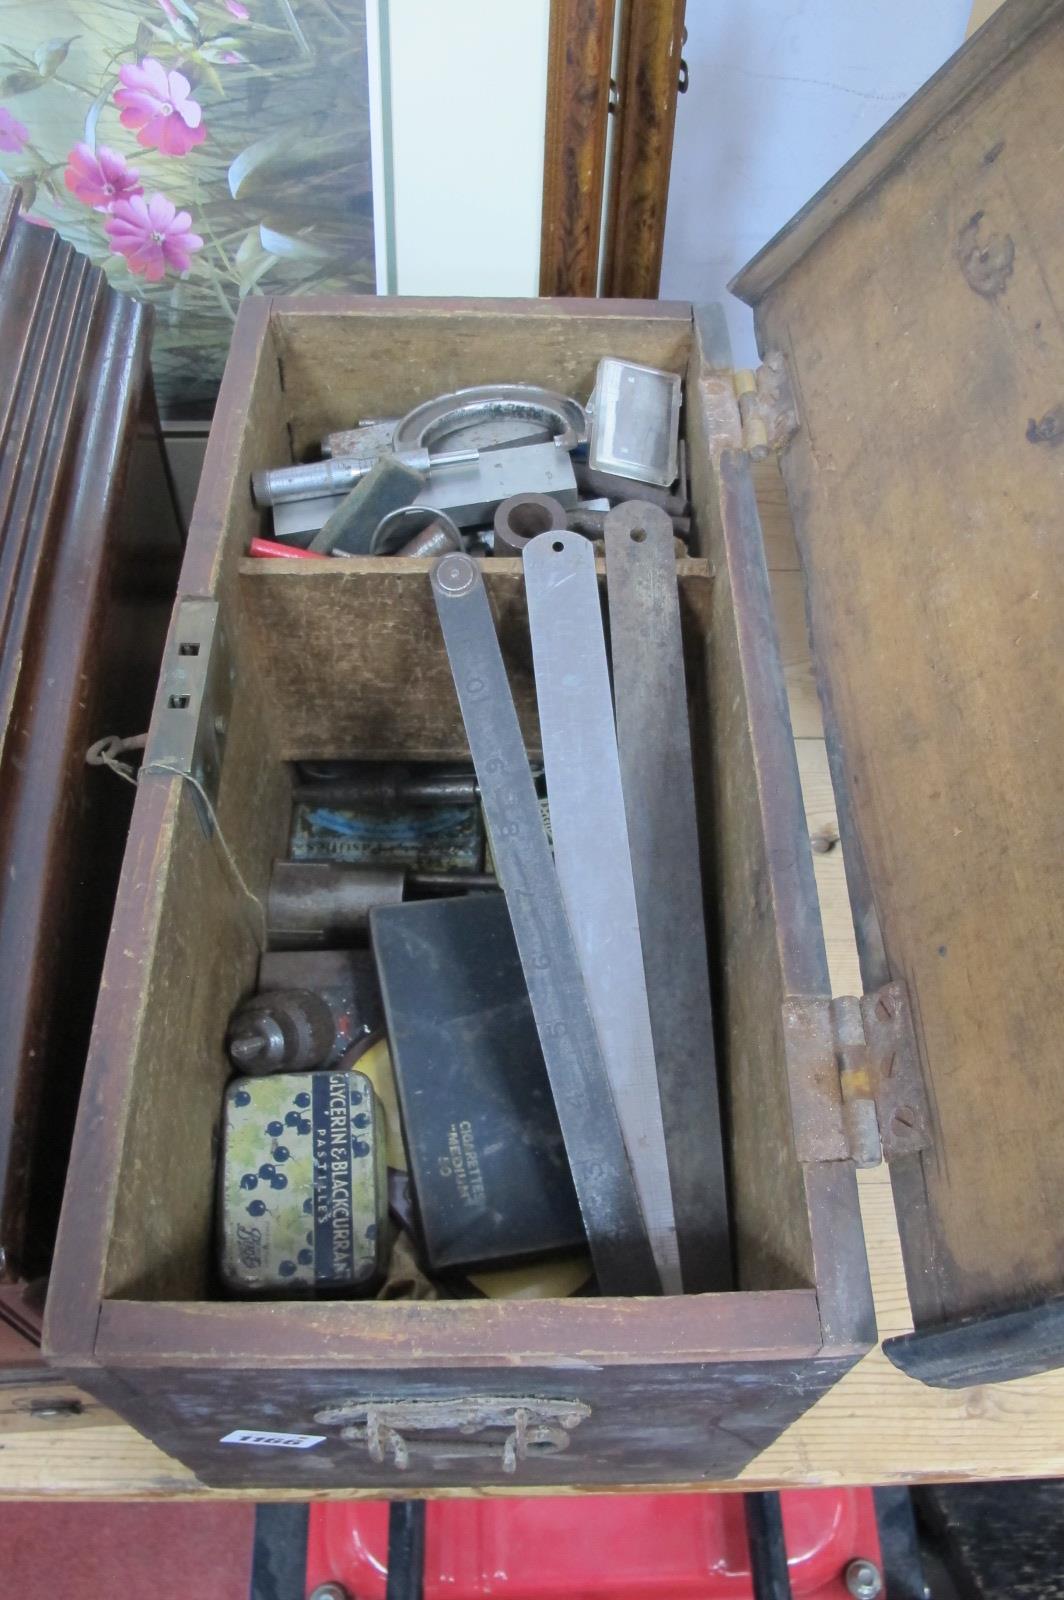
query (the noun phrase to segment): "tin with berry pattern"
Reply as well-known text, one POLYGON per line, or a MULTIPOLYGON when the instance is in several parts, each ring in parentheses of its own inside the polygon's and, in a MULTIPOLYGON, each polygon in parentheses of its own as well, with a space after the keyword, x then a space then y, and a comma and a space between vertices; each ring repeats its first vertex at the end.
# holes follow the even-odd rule
POLYGON ((283 1074, 233 1079, 225 1093, 220 1215, 222 1283, 229 1292, 240 1295, 329 1296, 372 1293, 383 1266, 387 1217, 385 1135, 381 1111, 369 1079, 357 1070, 283 1074))

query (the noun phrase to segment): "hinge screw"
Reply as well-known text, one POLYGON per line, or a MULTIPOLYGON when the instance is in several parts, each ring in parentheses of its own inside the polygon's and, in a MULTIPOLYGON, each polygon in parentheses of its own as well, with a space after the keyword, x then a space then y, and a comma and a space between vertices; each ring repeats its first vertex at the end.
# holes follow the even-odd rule
POLYGON ((878 1567, 868 1559, 858 1558, 849 1563, 845 1572, 845 1582, 848 1593, 856 1600, 878 1600, 883 1593, 883 1580, 878 1567))
POLYGON ((340 1584, 332 1582, 327 1582, 316 1587, 309 1596, 309 1600, 349 1600, 346 1589, 340 1584))

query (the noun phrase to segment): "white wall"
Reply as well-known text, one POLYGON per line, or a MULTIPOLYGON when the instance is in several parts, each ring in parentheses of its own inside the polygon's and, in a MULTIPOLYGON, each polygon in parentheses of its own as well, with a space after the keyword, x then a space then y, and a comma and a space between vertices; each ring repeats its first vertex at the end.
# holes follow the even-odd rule
POLYGON ((696 301, 724 300, 737 364, 748 365, 757 360, 749 309, 726 293, 726 282, 872 135, 963 41, 972 0, 688 0, 685 56, 690 68, 690 90, 679 101, 660 294, 696 301))
POLYGON ((374 0, 370 44, 371 72, 375 32, 384 42, 385 59, 379 86, 384 145, 390 144, 390 173, 385 150, 375 167, 375 185, 390 191, 390 219, 386 192, 374 203, 378 234, 391 233, 391 263, 378 261, 378 288, 403 294, 488 296, 535 295, 538 291, 544 126, 546 97, 549 0, 374 0))

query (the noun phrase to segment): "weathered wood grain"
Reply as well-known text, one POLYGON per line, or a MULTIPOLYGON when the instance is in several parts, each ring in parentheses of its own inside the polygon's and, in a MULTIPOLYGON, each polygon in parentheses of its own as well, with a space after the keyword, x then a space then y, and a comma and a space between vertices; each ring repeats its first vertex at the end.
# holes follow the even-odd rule
POLYGON ((624 0, 618 76, 619 99, 615 145, 613 152, 602 293, 607 296, 656 297, 659 287, 675 123, 686 0, 624 0))
MULTIPOLYGON (((1064 1474, 1064 1372, 959 1392, 929 1389, 902 1376, 877 1349, 861 1360, 840 1382, 740 1473, 743 1486, 905 1482, 923 1479, 1019 1479, 1064 1474)), ((183 1498, 202 1497, 291 1498, 279 1490, 209 1491, 197 1484, 194 1474, 81 1391, 62 1385, 58 1396, 81 1399, 81 1414, 59 1418, 32 1418, 29 1407, 54 1389, 17 1385, 0 1392, 0 1497, 183 1498)), ((880 1336, 903 1333, 912 1327, 890 1184, 885 1168, 857 1174, 880 1336)), ((856 993, 861 986, 839 847, 814 859, 833 993, 856 993)), ((823 741, 799 738, 796 746, 810 832, 822 831, 833 823, 834 808, 823 741)), ((766 466, 755 471, 763 526, 770 527, 773 513, 763 490, 773 473, 766 466)), ((318 1491, 328 1498, 375 1495, 377 1490, 318 1491)), ((535 1493, 516 1484, 493 1492, 535 1493)), ((787 549, 781 524, 779 548, 787 549)))
POLYGON ((1060 1206, 1064 1121, 1059 1114, 1059 1041, 1053 1001, 1064 965, 1061 829, 1064 745, 1056 733, 1062 699, 1061 648, 1064 589, 1058 553, 1064 426, 1064 218, 1049 198, 1064 182, 1064 8, 1012 0, 970 43, 958 69, 997 41, 997 70, 944 114, 861 198, 846 202, 848 180, 836 181, 840 220, 788 265, 780 255, 757 313, 761 342, 786 351, 803 421, 783 461, 808 583, 818 669, 843 781, 843 836, 849 853, 867 988, 898 976, 908 983, 933 1114, 933 1150, 893 1166, 917 1325, 1027 1304, 1059 1293, 1064 1282, 1064 1212, 1060 1206), (1026 40, 1005 61, 1001 44, 1026 32, 1026 40))
POLYGON ((615 6, 612 0, 552 0, 550 9, 539 291, 542 296, 595 296, 597 292, 615 6))

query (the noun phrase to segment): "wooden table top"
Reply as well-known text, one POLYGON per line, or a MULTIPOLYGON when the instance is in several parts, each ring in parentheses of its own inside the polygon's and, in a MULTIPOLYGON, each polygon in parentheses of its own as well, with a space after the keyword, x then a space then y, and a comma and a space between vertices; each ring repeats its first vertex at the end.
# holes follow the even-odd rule
MULTIPOLYGON (((1064 1371, 1009 1382, 954 1391, 930 1389, 899 1373, 877 1349, 861 1360, 841 1382, 725 1488, 881 1484, 929 1479, 998 1479, 1064 1475, 1064 1371)), ((230 1492, 202 1490, 191 1472, 161 1452, 99 1404, 68 1385, 37 1381, 0 1388, 0 1499, 36 1496, 101 1498, 190 1497, 286 1498, 249 1491, 230 1492), (76 1414, 41 1414, 72 1401, 81 1403, 76 1414)), ((821 723, 807 641, 801 577, 786 504, 774 460, 758 468, 758 492, 772 576, 798 756, 811 835, 838 836, 821 723)), ((885 1167, 858 1173, 880 1338, 907 1331, 911 1324, 888 1175, 885 1167)), ((814 856, 834 993, 861 993, 840 848, 814 856)))

